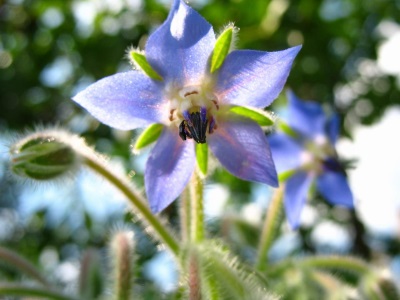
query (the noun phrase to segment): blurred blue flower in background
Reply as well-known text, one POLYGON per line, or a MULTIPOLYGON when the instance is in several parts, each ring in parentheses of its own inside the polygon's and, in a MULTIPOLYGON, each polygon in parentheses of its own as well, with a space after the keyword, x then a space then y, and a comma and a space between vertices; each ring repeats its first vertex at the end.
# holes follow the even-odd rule
POLYGON ((226 169, 239 178, 277 186, 277 177, 268 144, 260 127, 257 123, 247 118, 228 113, 230 106, 250 106, 256 108, 265 108, 279 95, 288 76, 293 61, 302 46, 293 47, 283 51, 273 52, 242 50, 232 51, 225 59, 221 67, 213 73, 210 69, 210 60, 216 41, 212 26, 195 11, 180 0, 175 0, 166 22, 152 34, 147 41, 145 57, 155 76, 136 70, 107 77, 93 84, 72 99, 77 102, 103 123, 118 129, 128 130, 146 126, 155 123, 163 124, 164 128, 146 164, 145 177, 146 192, 153 212, 159 212, 177 198, 187 184, 193 172, 196 159, 194 141, 202 144, 207 142, 212 152, 226 169))
POLYGON ((317 189, 330 203, 349 207, 353 207, 353 198, 344 168, 339 160, 334 147, 339 135, 339 120, 336 114, 329 116, 324 112, 322 106, 315 102, 300 100, 290 90, 287 94, 288 98, 288 113, 287 124, 289 128, 283 132, 274 133, 269 137, 269 141, 273 157, 278 173, 288 172, 289 176, 286 182, 284 196, 285 208, 288 220, 293 229, 299 226, 301 212, 312 184, 315 180, 317 189))

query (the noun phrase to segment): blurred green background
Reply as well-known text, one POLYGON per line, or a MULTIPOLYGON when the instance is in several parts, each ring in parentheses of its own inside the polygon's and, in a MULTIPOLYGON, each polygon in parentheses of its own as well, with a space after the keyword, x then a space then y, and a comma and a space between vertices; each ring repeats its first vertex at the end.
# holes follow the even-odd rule
MULTIPOLYGON (((84 172, 74 180, 64 183, 63 187, 26 185, 7 172, 7 147, 17 133, 40 126, 58 125, 82 136, 99 151, 111 156, 113 161, 133 175, 133 180, 141 187, 143 182, 142 174, 145 155, 133 156, 129 146, 137 133, 115 131, 101 124, 69 99, 92 82, 109 75, 131 69, 124 52, 132 45, 143 49, 148 35, 166 19, 170 3, 166 0, 85 0, 68 1, 0 0, 0 135, 2 146, 0 156, 2 163, 0 173, 0 243, 17 251, 36 263, 49 274, 58 274, 60 267, 75 269, 85 248, 91 247, 104 254, 108 236, 116 228, 133 228, 137 234, 139 263, 145 265, 153 259, 156 250, 153 244, 132 221, 132 216, 124 210, 124 199, 106 202, 112 192, 96 188, 99 180, 84 172), (104 200, 100 213, 95 207, 104 200)), ((400 14, 400 2, 392 0, 359 1, 355 0, 271 0, 193 0, 189 3, 213 25, 217 34, 231 21, 240 29, 236 44, 238 49, 254 49, 272 51, 303 44, 289 77, 287 84, 299 97, 333 105, 342 116, 343 136, 352 137, 353 129, 361 125, 371 125, 378 122, 387 109, 400 104, 400 26, 397 20, 400 14)), ((400 270, 399 230, 383 235, 367 230, 356 213, 337 208, 333 209, 317 197, 313 200, 320 220, 328 219, 339 226, 346 237, 337 248, 318 244, 314 237, 317 222, 305 225, 295 234, 286 227, 281 230, 289 242, 288 253, 313 253, 323 251, 352 253, 370 259, 383 258, 391 263, 394 269, 400 270)), ((236 179, 223 170, 217 169, 209 180, 210 190, 216 186, 219 193, 209 196, 226 198, 229 214, 210 216, 208 226, 213 234, 222 235, 244 257, 251 257, 257 241, 258 227, 246 220, 243 208, 249 201, 256 202, 261 197, 265 207, 271 191, 266 188, 236 179)), ((18 278, 18 274, 10 267, 0 262, 0 278, 18 278)), ((174 226, 178 226, 174 204, 165 214, 174 226)), ((55 276, 64 286, 72 285, 75 279, 71 270, 71 277, 55 276)), ((286 100, 283 93, 270 109, 279 112, 286 100)), ((144 274, 141 278, 151 286, 154 282, 151 276, 144 274)), ((391 128, 393 141, 398 140, 398 128, 391 128)))

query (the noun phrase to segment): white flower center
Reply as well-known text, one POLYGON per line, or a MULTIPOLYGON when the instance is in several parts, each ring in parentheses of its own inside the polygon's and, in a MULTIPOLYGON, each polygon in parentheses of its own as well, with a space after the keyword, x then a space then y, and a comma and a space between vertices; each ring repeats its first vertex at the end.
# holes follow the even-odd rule
POLYGON ((217 127, 215 117, 216 113, 219 109, 218 101, 216 96, 206 88, 197 85, 195 86, 187 86, 180 89, 170 89, 169 95, 170 103, 170 121, 178 127, 180 137, 184 140, 192 138, 198 143, 206 143, 206 133, 211 134, 217 127))

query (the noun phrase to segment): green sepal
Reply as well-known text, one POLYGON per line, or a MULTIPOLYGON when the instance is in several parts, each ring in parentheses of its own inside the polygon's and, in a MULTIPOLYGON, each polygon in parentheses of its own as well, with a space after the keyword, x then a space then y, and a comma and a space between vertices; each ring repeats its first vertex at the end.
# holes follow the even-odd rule
POLYGON ((296 138, 298 137, 298 133, 293 129, 286 123, 280 120, 281 121, 277 122, 279 129, 291 137, 296 138))
POLYGON ((205 176, 207 174, 208 168, 208 145, 204 143, 205 144, 196 144, 196 156, 197 164, 201 173, 205 176))
POLYGON ((136 68, 140 69, 147 75, 152 79, 162 81, 163 79, 150 65, 147 60, 144 54, 141 53, 135 50, 131 50, 129 53, 129 57, 132 62, 136 68))
POLYGON ((294 175, 297 171, 296 169, 292 169, 294 170, 290 170, 282 172, 278 175, 279 182, 286 182, 290 177, 294 175))
POLYGON ((133 152, 138 151, 146 147, 152 143, 157 140, 161 133, 163 126, 160 124, 153 124, 149 126, 148 126, 139 136, 136 141, 133 148, 133 152))
POLYGON ((232 26, 228 26, 222 33, 218 38, 215 44, 214 50, 212 55, 210 72, 212 73, 219 69, 223 63, 231 48, 234 35, 234 27, 232 26))
POLYGON ((229 109, 230 113, 231 112, 251 119, 256 122, 261 126, 271 126, 274 124, 274 120, 273 116, 269 113, 263 110, 259 109, 242 106, 234 106, 229 109))

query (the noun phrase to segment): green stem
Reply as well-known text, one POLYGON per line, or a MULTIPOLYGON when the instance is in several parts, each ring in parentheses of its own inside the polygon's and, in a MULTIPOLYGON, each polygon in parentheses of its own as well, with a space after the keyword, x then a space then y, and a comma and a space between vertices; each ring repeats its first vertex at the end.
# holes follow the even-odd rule
POLYGON ((270 204, 267 211, 265 218, 258 249, 258 255, 256 263, 256 269, 260 271, 264 271, 266 269, 268 261, 266 257, 269 250, 277 234, 283 219, 282 209, 283 207, 283 196, 284 186, 285 185, 281 184, 280 188, 278 188, 273 196, 270 204))
POLYGON ((298 261, 298 264, 301 266, 328 269, 339 269, 352 272, 358 275, 365 275, 371 273, 371 269, 369 265, 365 262, 357 258, 346 256, 326 255, 328 256, 316 256, 308 257, 298 261))
POLYGON ((188 186, 184 189, 184 190, 180 197, 180 218, 181 236, 183 243, 190 241, 191 225, 191 221, 190 200, 190 190, 188 186))
POLYGON ((6 262, 14 267, 15 267, 24 272, 30 276, 35 279, 43 285, 47 287, 49 286, 49 284, 47 280, 43 277, 33 264, 32 264, 24 258, 17 254, 5 248, 0 246, 0 259, 2 259, 6 262))
POLYGON ((41 297, 49 299, 60 300, 77 300, 77 298, 73 298, 54 291, 48 289, 44 289, 36 287, 28 287, 23 285, 17 284, 12 284, 0 283, 0 295, 11 295, 20 296, 37 297, 41 297))
POLYGON ((203 199, 203 182, 196 170, 193 175, 191 180, 190 191, 190 197, 191 215, 190 213, 191 221, 191 227, 190 225, 191 233, 191 241, 197 243, 198 243, 204 240, 204 222, 203 199))
POLYGON ((142 196, 137 193, 131 186, 130 182, 125 177, 121 177, 114 173, 103 163, 99 159, 93 155, 84 152, 81 153, 84 163, 91 169, 104 177, 126 196, 145 222, 149 225, 149 229, 152 229, 159 239, 163 241, 168 248, 172 251, 175 256, 178 256, 180 251, 180 247, 178 243, 167 228, 150 210, 146 204, 142 196))

